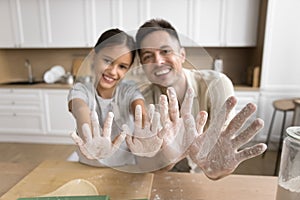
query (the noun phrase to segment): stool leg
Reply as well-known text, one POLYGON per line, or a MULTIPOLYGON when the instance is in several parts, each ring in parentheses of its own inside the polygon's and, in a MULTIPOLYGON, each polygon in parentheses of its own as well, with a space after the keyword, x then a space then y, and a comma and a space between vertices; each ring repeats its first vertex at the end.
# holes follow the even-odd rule
MULTIPOLYGON (((272 128, 274 121, 276 113, 276 109, 274 109, 273 112, 269 128, 267 138, 265 143, 268 145, 269 143, 270 138, 272 130, 272 128)), ((266 152, 266 150, 262 155, 262 157, 264 157, 266 152)))
POLYGON ((279 142, 279 146, 277 154, 276 163, 275 167, 274 176, 278 175, 279 166, 280 162, 281 153, 282 149, 282 144, 283 140, 284 130, 286 118, 286 111, 284 111, 283 119, 283 123, 282 125, 280 138, 279 142))

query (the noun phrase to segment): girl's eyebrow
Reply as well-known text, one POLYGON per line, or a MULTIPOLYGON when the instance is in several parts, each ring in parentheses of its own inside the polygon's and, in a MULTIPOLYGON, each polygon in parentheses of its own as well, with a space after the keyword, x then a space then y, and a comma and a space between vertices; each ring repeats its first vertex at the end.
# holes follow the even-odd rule
MULTIPOLYGON (((110 56, 103 54, 103 57, 107 59, 109 59, 113 62, 119 58, 115 59, 110 56)), ((122 65, 129 67, 130 65, 130 63, 126 63, 123 62, 119 64, 122 65)))

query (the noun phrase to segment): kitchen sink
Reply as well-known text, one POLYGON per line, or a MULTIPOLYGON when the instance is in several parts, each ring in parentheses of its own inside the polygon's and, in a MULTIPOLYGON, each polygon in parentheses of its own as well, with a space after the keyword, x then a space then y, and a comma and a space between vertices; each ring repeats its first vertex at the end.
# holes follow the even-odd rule
POLYGON ((44 83, 44 81, 36 81, 32 82, 26 81, 17 81, 13 82, 3 83, 3 85, 32 85, 37 84, 44 83))

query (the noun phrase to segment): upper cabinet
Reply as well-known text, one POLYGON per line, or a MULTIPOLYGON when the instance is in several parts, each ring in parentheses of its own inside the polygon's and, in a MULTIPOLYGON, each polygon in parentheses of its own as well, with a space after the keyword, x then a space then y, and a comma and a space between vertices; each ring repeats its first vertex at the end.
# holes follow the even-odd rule
POLYGON ((38 0, 0 0, 0 21, 1 25, 0 38, 0 47, 7 48, 30 47, 45 47, 47 46, 45 34, 45 24, 42 15, 42 2, 38 0))
POLYGON ((45 6, 45 14, 47 29, 48 47, 88 47, 91 45, 90 42, 90 20, 91 20, 89 16, 90 14, 87 2, 86 0, 71 0, 73 1, 65 0, 44 0, 45 6))
POLYGON ((257 41, 257 37, 258 27, 259 16, 260 0, 225 0, 226 4, 225 3, 224 19, 225 17, 224 24, 224 46, 255 46, 257 41))
POLYGON ((12 2, 9 0, 1 0, 0 3, 0 23, 1 27, 0 32, 0 47, 2 47, 6 48, 6 47, 10 48, 17 47, 16 44, 16 37, 15 33, 17 33, 16 27, 14 23, 16 21, 15 16, 15 10, 11 9, 12 7, 12 2))
POLYGON ((260 5, 260 0, 199 0, 191 1, 192 5, 193 21, 190 30, 192 30, 190 34, 196 43, 202 46, 217 47, 233 47, 256 46, 260 5))
POLYGON ((145 21, 152 18, 163 18, 171 22, 178 32, 184 46, 224 47, 247 46, 255 46, 256 43, 260 1, 256 0, 167 0, 163 1, 159 0, 75 0, 71 1, 67 0, 0 0, 0 23, 1 27, 0 34, 0 48, 13 48, 17 47, 28 48, 34 48, 45 47, 49 48, 92 47, 96 42, 99 36, 104 30, 117 27, 124 30, 128 31, 131 35, 135 35, 137 28, 145 21))

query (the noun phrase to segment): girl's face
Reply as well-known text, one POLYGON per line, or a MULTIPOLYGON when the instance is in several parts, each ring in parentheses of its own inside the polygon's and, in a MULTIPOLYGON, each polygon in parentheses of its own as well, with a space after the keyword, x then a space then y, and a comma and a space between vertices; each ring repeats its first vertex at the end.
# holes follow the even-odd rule
POLYGON ((97 86, 97 90, 100 96, 104 98, 111 98, 114 90, 117 85, 120 81, 123 78, 130 68, 131 63, 133 59, 130 51, 127 46, 121 45, 117 45, 113 46, 105 47, 98 52, 95 56, 94 61, 94 67, 96 76, 97 86))

